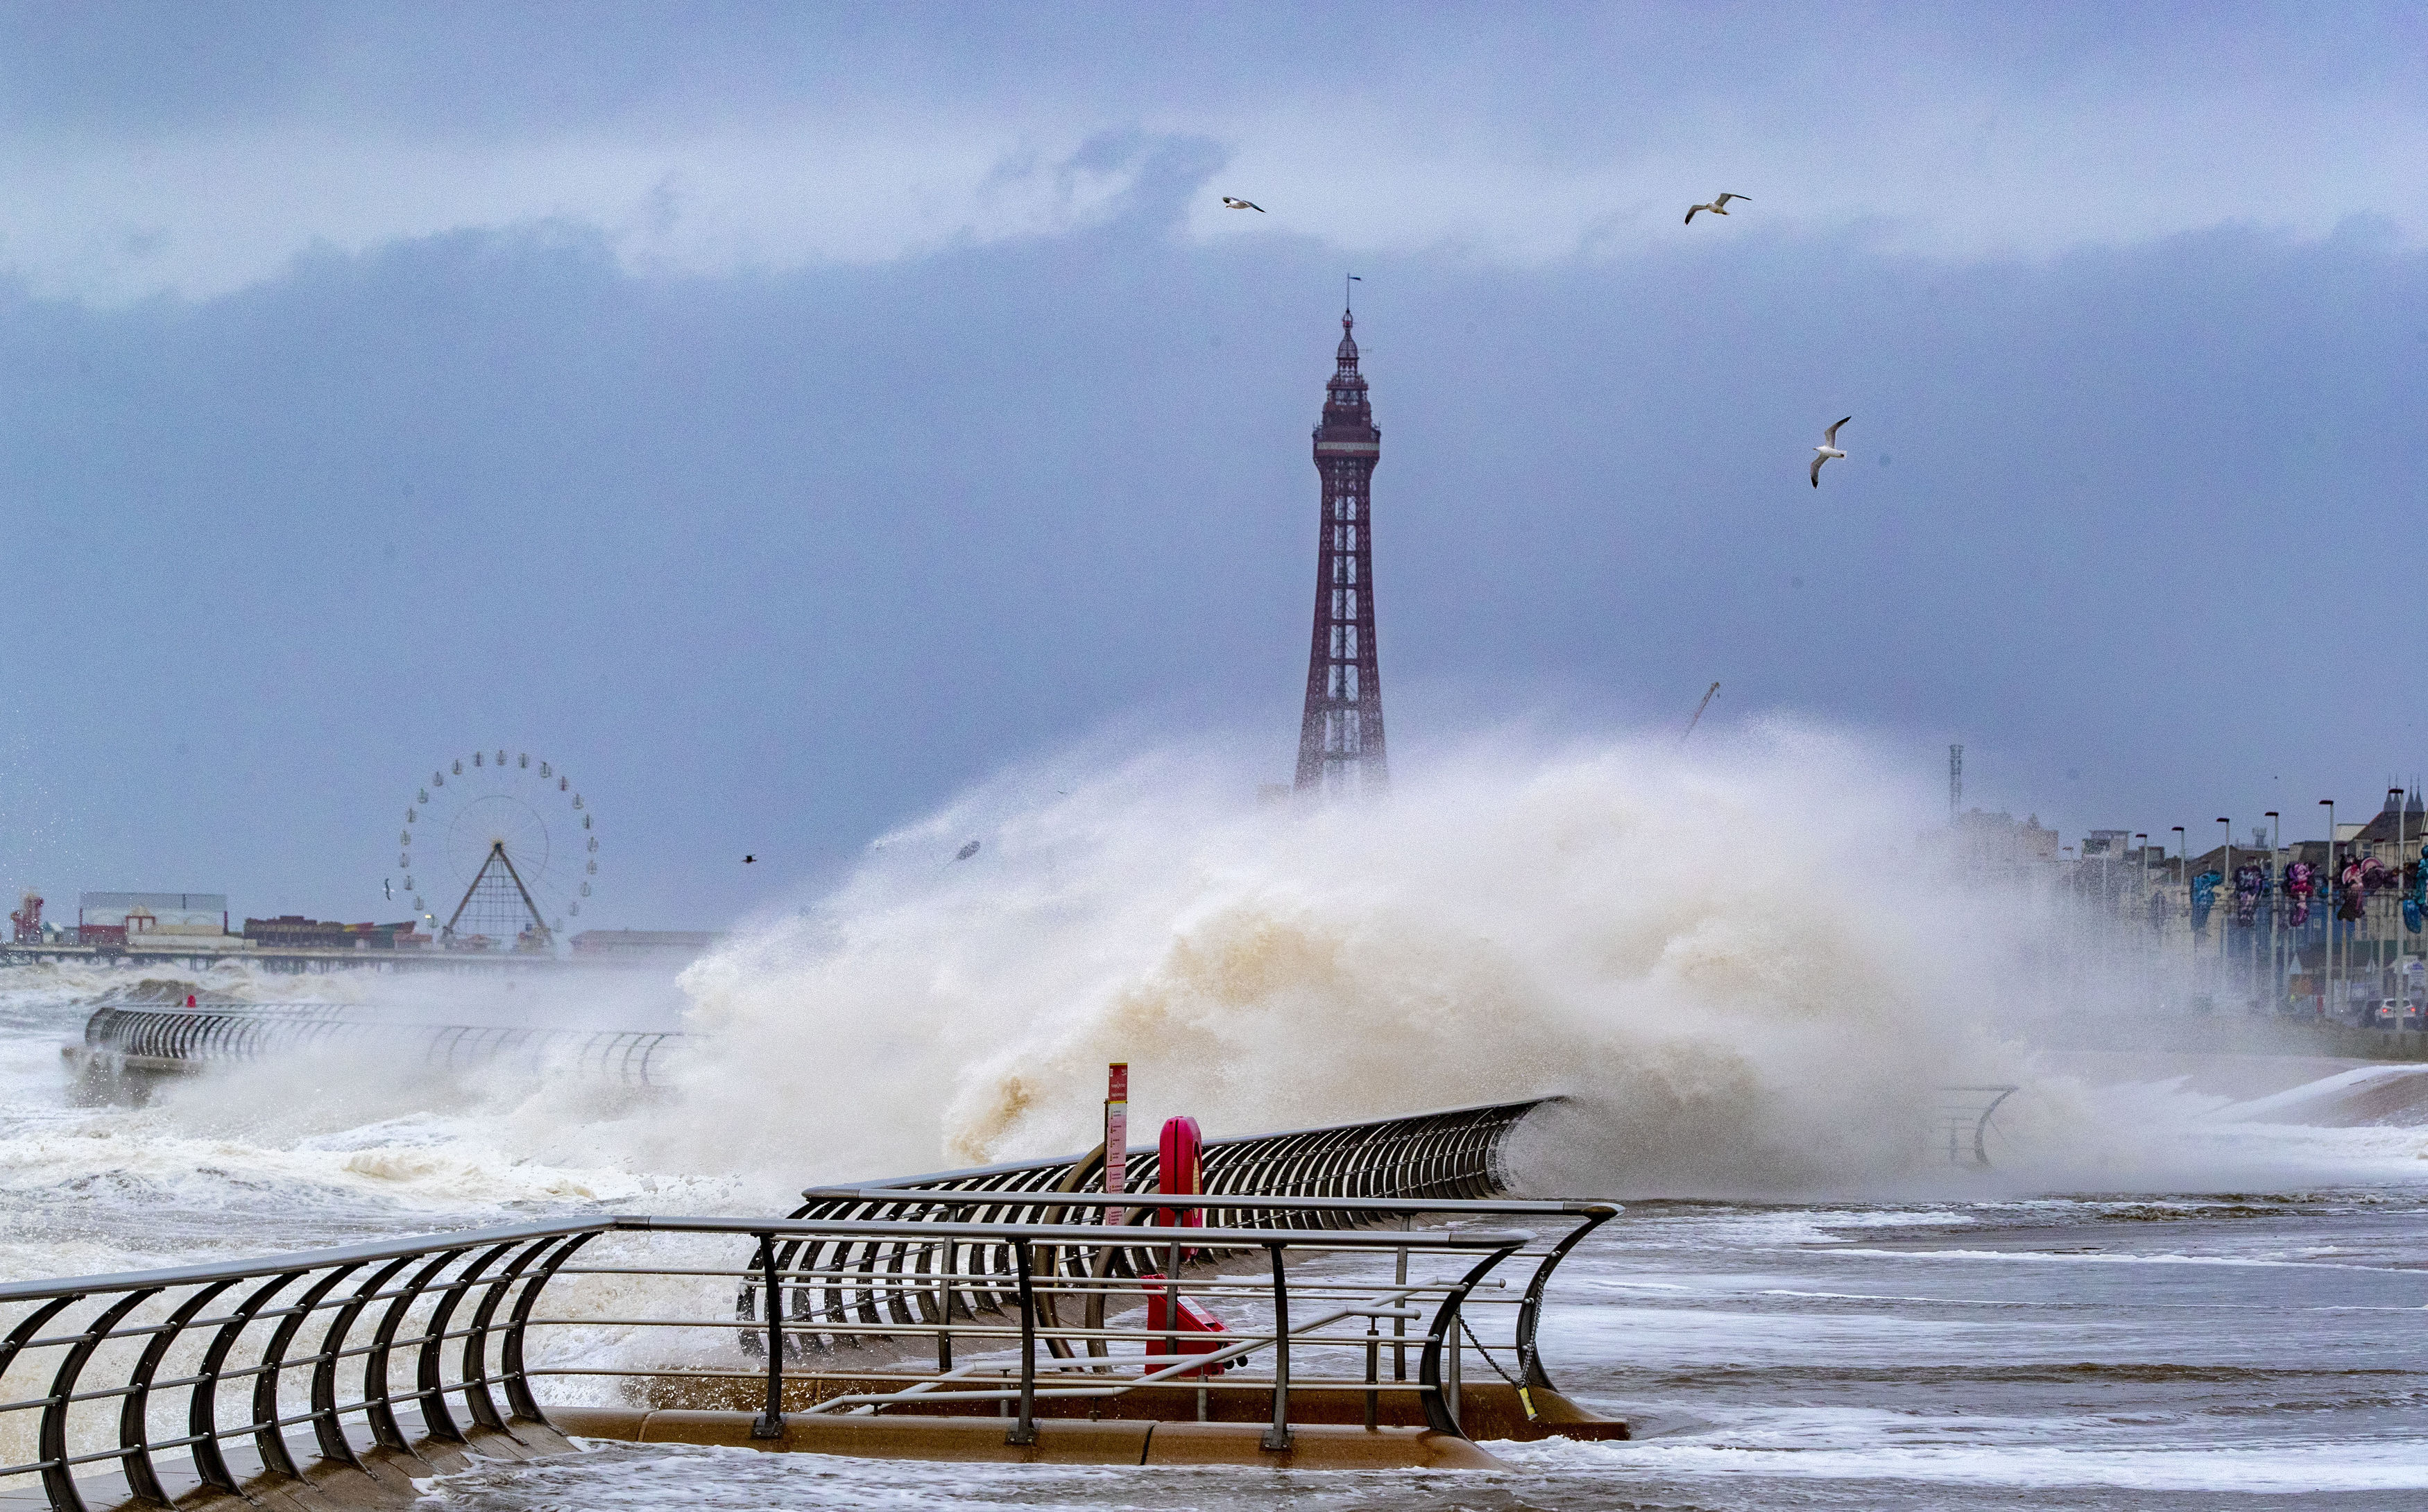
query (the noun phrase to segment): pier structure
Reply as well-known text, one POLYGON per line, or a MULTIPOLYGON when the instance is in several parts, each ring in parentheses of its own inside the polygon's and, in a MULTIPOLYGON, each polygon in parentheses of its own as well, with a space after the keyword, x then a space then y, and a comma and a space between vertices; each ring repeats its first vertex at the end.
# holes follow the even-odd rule
MULTIPOLYGON (((90 943, 57 934, 0 942, 0 965, 82 963, 202 970, 215 964, 240 963, 273 972, 311 975, 338 971, 413 972, 545 971, 571 967, 677 967, 715 947, 726 936, 715 931, 594 929, 572 936, 567 956, 549 950, 493 949, 388 935, 376 927, 369 931, 336 930, 328 936, 344 944, 295 943, 312 937, 302 931, 257 930, 254 936, 225 935, 204 937, 148 935, 90 943)), ((248 921, 274 926, 282 921, 248 921)))
POLYGON ((140 1103, 160 1078, 198 1075, 230 1065, 319 1051, 336 1051, 376 1057, 386 1069, 449 1073, 500 1067, 531 1075, 560 1074, 636 1089, 664 1089, 697 1041, 679 1031, 474 1025, 370 1011, 350 1005, 307 1002, 193 1007, 106 1004, 89 1018, 81 1041, 61 1048, 87 1096, 140 1103))
POLYGON ((482 1459, 515 1461, 572 1453, 574 1437, 933 1459, 1370 1468, 1495 1468, 1476 1438, 1625 1438, 1626 1424, 1577 1408, 1550 1384, 1535 1336, 1558 1263, 1617 1209, 1610 1203, 1435 1195, 1502 1180, 1501 1148, 1532 1102, 1207 1142, 1206 1193, 1063 1190, 1104 1154, 811 1191, 800 1217, 590 1215, 141 1273, 0 1284, 0 1418, 31 1422, 19 1455, 0 1468, 0 1500, 68 1512, 108 1506, 409 1505, 418 1478, 482 1459))

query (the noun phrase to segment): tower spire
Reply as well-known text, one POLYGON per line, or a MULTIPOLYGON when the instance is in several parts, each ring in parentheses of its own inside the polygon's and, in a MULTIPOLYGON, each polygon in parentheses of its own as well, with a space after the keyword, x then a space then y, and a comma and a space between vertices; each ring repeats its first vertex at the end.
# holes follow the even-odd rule
POLYGON ((1379 455, 1379 429, 1374 425, 1353 334, 1353 312, 1344 307, 1341 337, 1313 449, 1321 487, 1315 613, 1295 785, 1301 791, 1380 793, 1388 782, 1372 594, 1370 482, 1379 455))

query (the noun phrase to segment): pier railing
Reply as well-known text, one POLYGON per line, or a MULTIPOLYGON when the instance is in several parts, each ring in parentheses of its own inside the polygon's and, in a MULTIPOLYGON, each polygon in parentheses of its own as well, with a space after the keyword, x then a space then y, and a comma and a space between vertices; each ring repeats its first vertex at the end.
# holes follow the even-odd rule
POLYGON ((500 1064, 533 1070, 561 1067, 576 1074, 635 1087, 663 1086, 692 1038, 680 1032, 479 1026, 399 1020, 333 1004, 264 1004, 189 1008, 104 1006, 88 1020, 80 1049, 87 1068, 101 1073, 121 1069, 171 1074, 198 1072, 210 1066, 340 1047, 374 1048, 391 1060, 400 1053, 431 1070, 459 1070, 500 1064))
POLYGON ((159 1502, 201 1486, 239 1493, 239 1471, 301 1480, 298 1453, 358 1469, 370 1449, 410 1450, 406 1421, 429 1438, 461 1443, 476 1433, 507 1433, 510 1419, 540 1420, 521 1360, 529 1312, 552 1270, 614 1221, 543 1223, 211 1265, 0 1285, 0 1311, 16 1315, 0 1347, 0 1483, 36 1475, 52 1508, 78 1512, 88 1504, 77 1479, 114 1471, 113 1495, 159 1502), (308 1431, 308 1451, 290 1434, 308 1431))
MULTIPOLYGON (((429 1446, 533 1439, 548 1422, 540 1384, 594 1405, 626 1403, 664 1383, 741 1385, 756 1399, 758 1434, 779 1437, 787 1414, 995 1412, 1011 1444, 1029 1441, 1039 1416, 1177 1385, 1209 1394, 1253 1392, 1271 1398, 1267 1448, 1288 1447, 1294 1396, 1361 1396, 1370 1424, 1383 1399, 1418 1402, 1425 1423, 1459 1433, 1463 1339, 1502 1374, 1531 1351, 1542 1284, 1559 1257, 1616 1209, 1596 1203, 1451 1203, 1463 1223, 1404 1229, 1133 1226, 953 1217, 882 1221, 622 1216, 531 1224, 218 1264, 0 1286, 0 1489, 37 1479, 51 1508, 82 1512, 90 1499, 166 1501, 204 1486, 237 1494, 393 1455, 430 1457, 429 1446), (852 1380, 796 1365, 846 1340, 932 1339, 936 1361, 854 1372, 852 1380), (1571 1225, 1542 1256, 1522 1299, 1487 1287, 1497 1267, 1534 1245, 1533 1232, 1477 1225, 1476 1219, 1527 1215, 1571 1225), (1516 1323, 1487 1349, 1467 1310, 1514 1304, 1516 1323), (859 1266, 832 1262, 877 1249, 904 1262, 874 1289, 859 1266), (775 1302, 740 1329, 730 1307, 737 1286, 775 1302)), ((1332 1198, 1229 1198, 1237 1211, 1331 1210, 1332 1198)))
MULTIPOLYGON (((1565 1099, 1553 1096, 1465 1107, 1409 1115, 1272 1133, 1208 1139, 1204 1142, 1200 1180, 1204 1195, 1296 1193, 1329 1199, 1364 1198, 1479 1200, 1498 1196, 1514 1186, 1504 1150, 1511 1134, 1531 1112, 1565 1099)), ((1081 1192, 1103 1183, 1106 1153, 1101 1145, 1088 1153, 811 1190, 794 1217, 876 1216, 917 1205, 918 1193, 999 1194, 1005 1209, 1035 1208, 1027 1199, 1039 1193, 1081 1192)), ((1375 1223, 1374 1210, 1330 1201, 1300 1208, 1208 1204, 1206 1221, 1236 1226, 1354 1227, 1375 1223)), ((1157 1146, 1144 1143, 1128 1149, 1125 1185, 1131 1192, 1151 1192, 1161 1185, 1157 1146)))
MULTIPOLYGON (((1514 1184, 1504 1158, 1509 1136, 1529 1114, 1562 1098, 1547 1097, 1459 1108, 1401 1117, 1206 1141, 1201 1164, 1202 1194, 1181 1206, 1206 1224, 1245 1229, 1349 1230, 1404 1224, 1417 1214, 1460 1212, 1578 1217, 1587 1209, 1562 1204, 1513 1204, 1499 1197, 1514 1184)), ((1158 1148, 1140 1144, 1129 1151, 1124 1195, 1087 1192, 1104 1178, 1106 1151, 808 1190, 795 1218, 888 1221, 946 1217, 960 1221, 1103 1224, 1107 1208, 1123 1208, 1133 1224, 1173 1211, 1174 1199, 1159 1194, 1158 1148)), ((846 1338, 850 1345, 875 1342, 885 1321, 925 1318, 898 1282, 924 1263, 906 1244, 790 1242, 779 1258, 831 1277, 815 1304, 795 1297, 803 1318, 849 1314, 865 1327, 846 1338)), ((1135 1250, 1118 1244, 1063 1249, 1049 1257, 1058 1279, 1071 1281, 1082 1327, 1101 1323, 1103 1302, 1090 1288, 1114 1286, 1131 1274, 1135 1250)), ((1541 1291, 1568 1248, 1601 1220, 1593 1217, 1542 1261, 1526 1292, 1535 1302, 1520 1313, 1518 1345, 1528 1388, 1551 1387, 1533 1341, 1541 1291)), ((999 1283, 1011 1278, 1014 1256, 999 1248, 970 1253, 956 1262, 999 1283)), ((1048 1341, 1058 1357, 1090 1350, 1082 1339, 1056 1332, 1048 1341)), ((746 1287, 739 1307, 750 1310, 755 1293, 746 1287)), ((1058 1323, 1059 1294, 1044 1303, 1058 1323)))

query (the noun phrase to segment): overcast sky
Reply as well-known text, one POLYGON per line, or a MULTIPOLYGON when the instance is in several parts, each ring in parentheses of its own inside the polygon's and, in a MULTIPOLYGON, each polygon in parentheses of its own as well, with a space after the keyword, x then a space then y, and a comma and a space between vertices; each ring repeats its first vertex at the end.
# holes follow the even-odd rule
POLYGON ((1204 742, 1253 780, 1289 772, 1313 568, 1313 425, 1351 271, 1384 447, 1376 491, 1380 639, 1397 764, 1510 718, 1557 732, 1677 726, 1714 677, 1720 727, 1783 713, 1875 731, 1885 761, 1932 769, 1964 741, 1972 798, 2081 830, 2299 816, 2427 771, 2418 574, 2428 335, 2428 24, 2416 8, 1137 7, 77 6, 0 8, 0 877, 71 905, 77 888, 225 889, 238 911, 382 918, 400 812, 433 764, 499 745, 549 756, 584 784, 603 842, 593 923, 709 927, 811 886, 872 839, 1010 764, 1055 773, 1159 741, 1204 742), (1848 458, 1807 486, 1809 447, 1846 413, 1848 458), (1723 189, 1750 197, 1727 221, 1680 216, 1723 189))

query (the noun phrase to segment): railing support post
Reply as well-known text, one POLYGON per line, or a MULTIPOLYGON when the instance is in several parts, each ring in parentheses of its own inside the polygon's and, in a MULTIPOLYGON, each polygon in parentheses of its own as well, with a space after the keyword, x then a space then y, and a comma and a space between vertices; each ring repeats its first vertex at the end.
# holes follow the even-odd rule
POLYGON ((1419 1366, 1419 1381, 1426 1389, 1423 1400, 1428 1423, 1435 1431, 1465 1437, 1454 1413, 1456 1386, 1456 1333, 1461 1329, 1460 1311, 1466 1297, 1485 1275, 1518 1248, 1518 1242, 1513 1242, 1484 1258, 1448 1290, 1428 1329, 1419 1366), (1452 1346, 1451 1376, 1446 1382, 1443 1375, 1445 1344, 1452 1346))
POLYGON ((1260 1439, 1260 1447, 1267 1452, 1287 1452, 1293 1446, 1288 1419, 1289 1381, 1289 1323, 1283 1245, 1269 1245, 1273 1279, 1274 1338, 1274 1385, 1272 1392, 1272 1423, 1260 1439))
POLYGON ((1006 1443, 1024 1446, 1035 1444, 1037 1438, 1034 1412, 1036 1353, 1035 1323, 1036 1314, 1031 1251, 1028 1240, 1015 1237, 1011 1242, 1017 1274, 1020 1308, 1021 1344, 1020 1391, 1016 1422, 1006 1437, 1006 1443))
POLYGON ((1449 1340, 1449 1355, 1444 1390, 1447 1411, 1453 1424, 1463 1435, 1462 1405, 1463 1359, 1463 1335, 1465 1328, 1462 1309, 1454 1302, 1452 1315, 1449 1340))
POLYGON ((751 1424, 751 1438, 758 1441, 782 1438, 786 1426, 782 1406, 782 1376, 783 1356, 780 1293, 773 1233, 762 1234, 759 1259, 763 1276, 767 1367, 765 1404, 763 1413, 751 1424))
MULTIPOLYGON (((1394 1345, 1394 1380, 1403 1382, 1407 1379, 1406 1339, 1406 1319, 1395 1318, 1393 1323, 1394 1345)), ((1408 1249, 1403 1245, 1396 1251, 1395 1285, 1404 1287, 1408 1279, 1408 1249)), ((1412 1226, 1412 1215, 1403 1215, 1400 1226, 1404 1234, 1412 1226)), ((1397 1305, 1402 1308, 1406 1307, 1406 1300, 1403 1296, 1397 1305)))
POLYGON ((1379 1336, 1377 1320, 1369 1317, 1365 1354, 1365 1378, 1369 1388, 1365 1394, 1365 1426, 1370 1431, 1379 1425, 1379 1392, 1376 1389, 1379 1377, 1379 1336))
POLYGON ((1180 1277, 1181 1247, 1176 1241, 1169 1247, 1165 1270, 1166 1284, 1165 1319, 1168 1328, 1164 1340, 1166 1353, 1173 1363, 1177 1363, 1181 1354, 1179 1335, 1181 1297, 1180 1277))
POLYGON ((1589 1204, 1583 1208, 1584 1221, 1556 1243, 1536 1267, 1518 1308, 1516 1336, 1520 1364, 1518 1393, 1530 1423, 1538 1421, 1537 1410, 1531 1397, 1533 1388, 1550 1389, 1553 1385, 1540 1363, 1537 1337, 1547 1286, 1555 1269, 1579 1243, 1618 1212, 1616 1207, 1605 1204, 1589 1204))

